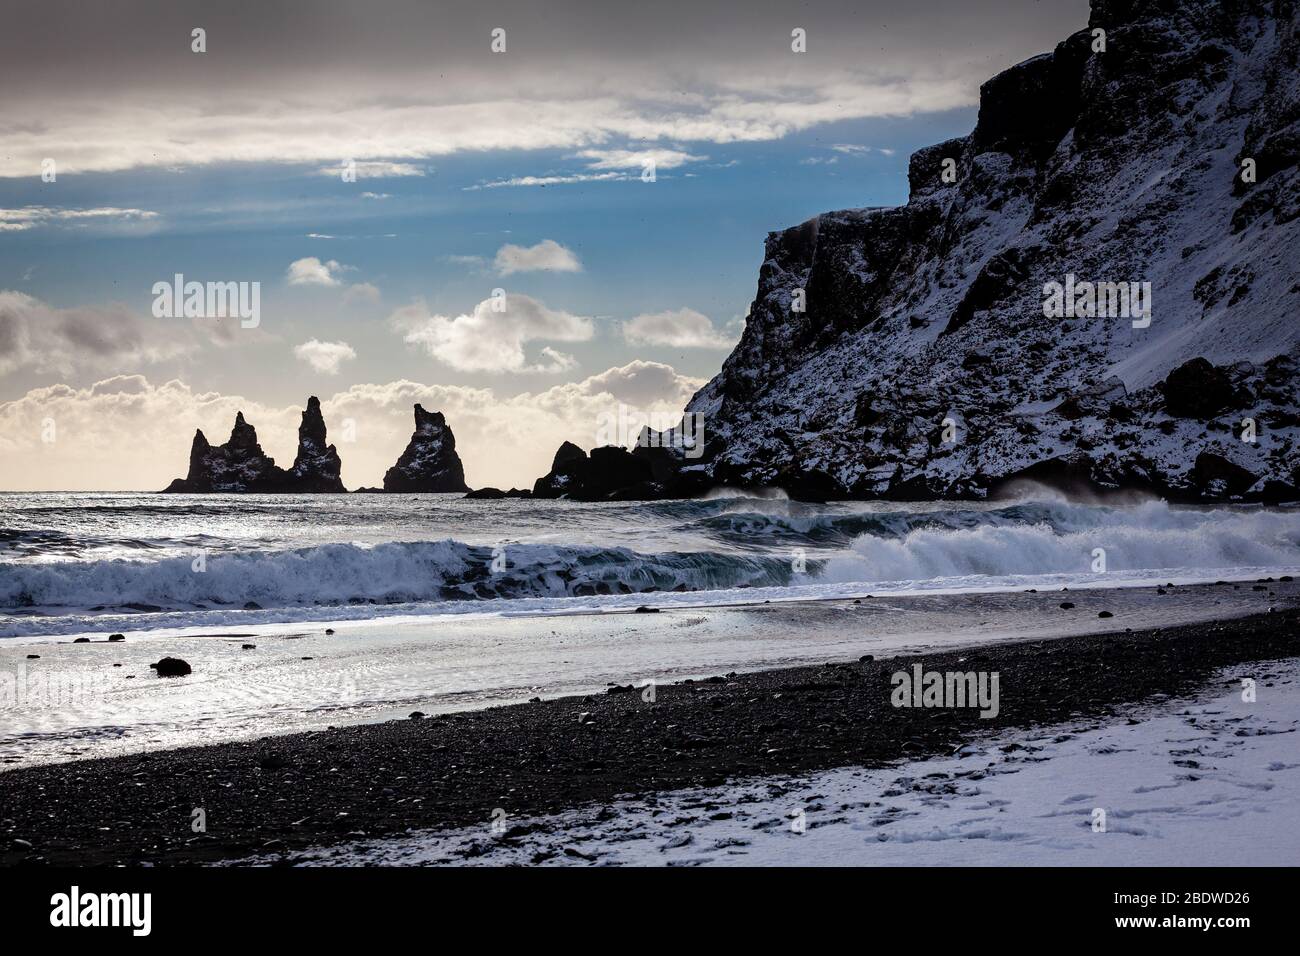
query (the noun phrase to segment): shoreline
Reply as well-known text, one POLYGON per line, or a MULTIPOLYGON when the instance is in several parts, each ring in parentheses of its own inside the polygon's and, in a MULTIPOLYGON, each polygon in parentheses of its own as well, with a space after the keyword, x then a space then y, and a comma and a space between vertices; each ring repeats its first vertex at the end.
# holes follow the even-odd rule
POLYGON ((125 631, 125 640, 107 644, 101 631, 86 645, 59 640, 0 642, 0 774, 25 766, 229 742, 401 718, 415 710, 435 714, 602 692, 610 683, 667 683, 734 671, 751 672, 841 660, 943 651, 1011 640, 1034 640, 1215 621, 1300 604, 1300 584, 1264 578, 1254 583, 1154 587, 984 592, 787 601, 727 607, 664 607, 660 613, 598 613, 540 617, 487 615, 309 625, 260 625, 234 630, 186 632, 125 631), (161 681, 148 666, 167 655, 192 664, 192 677, 161 681))
POLYGON ((1076 717, 1113 717, 1115 706, 1198 689, 1223 665, 1300 657, 1299 617, 1291 607, 1274 613, 1135 631, 995 643, 886 658, 790 667, 658 685, 652 703, 629 685, 613 692, 211 745, 21 768, 0 774, 4 865, 35 863, 88 865, 209 863, 258 855, 273 863, 286 851, 317 849, 417 830, 489 825, 497 809, 514 818, 552 813, 629 796, 723 784, 731 780, 813 772, 841 767, 879 767, 901 760, 952 753, 961 744, 996 732, 1045 725, 1076 717), (891 674, 916 664, 931 670, 999 672, 1001 691, 999 714, 982 720, 975 709, 915 709, 890 706, 891 674), (197 807, 206 813, 207 833, 195 835, 190 822, 197 807))

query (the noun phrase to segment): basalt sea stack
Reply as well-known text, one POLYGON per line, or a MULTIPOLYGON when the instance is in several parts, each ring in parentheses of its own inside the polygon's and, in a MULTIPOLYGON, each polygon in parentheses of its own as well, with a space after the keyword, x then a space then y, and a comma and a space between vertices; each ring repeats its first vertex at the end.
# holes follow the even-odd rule
POLYGON ((416 428, 406 448, 395 465, 385 473, 383 485, 385 492, 441 493, 470 491, 464 480, 463 466, 455 448, 455 438, 442 413, 425 411, 420 404, 415 404, 414 411, 416 428))
POLYGON ((327 434, 318 398, 311 396, 300 423, 298 451, 293 467, 287 471, 277 466, 272 458, 265 454, 258 442, 255 428, 238 411, 229 440, 223 445, 212 447, 200 429, 195 432, 186 479, 175 479, 164 491, 175 493, 343 493, 345 489, 340 479, 341 462, 335 447, 327 443, 327 434))

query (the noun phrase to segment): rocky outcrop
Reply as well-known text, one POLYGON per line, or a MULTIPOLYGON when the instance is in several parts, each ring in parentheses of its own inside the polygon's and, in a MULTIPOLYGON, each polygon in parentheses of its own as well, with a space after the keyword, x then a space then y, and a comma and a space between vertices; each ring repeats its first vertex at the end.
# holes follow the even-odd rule
POLYGON ((471 500, 499 500, 509 498, 531 498, 532 494, 531 490, 512 488, 506 491, 493 487, 485 487, 469 491, 464 498, 471 500))
POLYGON ((550 472, 534 483, 533 498, 562 498, 584 501, 617 500, 643 500, 670 497, 691 497, 707 490, 712 483, 704 472, 690 469, 682 450, 667 442, 653 445, 647 440, 640 440, 631 451, 618 446, 603 446, 592 449, 590 455, 566 440, 557 451, 550 472))
POLYGON ((1105 489, 1142 488, 1179 500, 1275 500, 1300 495, 1300 409, 1296 373, 1300 351, 1300 84, 1300 38, 1295 0, 1206 4, 1194 0, 1094 0, 1088 29, 985 83, 973 133, 914 153, 909 164, 910 199, 905 206, 833 212, 770 236, 743 337, 720 371, 687 405, 708 423, 703 469, 716 484, 778 487, 805 498, 986 498, 1025 478, 1105 489), (1052 282, 1073 290, 1069 310, 1049 308, 1052 282), (1151 315, 1125 315, 1120 306, 1134 303, 1146 282, 1151 315), (1118 283, 1137 283, 1129 304, 1117 297, 1118 283), (1253 160, 1254 182, 1242 179, 1245 160, 1253 160))
POLYGON ((335 447, 327 443, 327 433, 318 398, 312 395, 303 413, 299 431, 298 452, 288 478, 297 491, 305 493, 340 493, 346 491, 340 477, 341 461, 335 447))
POLYGON ((395 465, 385 473, 383 487, 385 492, 437 493, 448 492, 466 492, 470 490, 465 483, 462 463, 456 451, 454 436, 441 412, 426 412, 420 404, 415 404, 414 411, 416 428, 406 448, 395 465))
POLYGON ((196 430, 191 449, 187 477, 175 480, 163 491, 173 493, 339 493, 345 491, 340 478, 341 462, 334 446, 326 444, 326 430, 318 399, 312 396, 300 424, 298 453, 293 468, 287 471, 275 465, 274 460, 263 451, 258 441, 255 428, 238 411, 230 437, 224 445, 212 447, 201 430, 196 430))

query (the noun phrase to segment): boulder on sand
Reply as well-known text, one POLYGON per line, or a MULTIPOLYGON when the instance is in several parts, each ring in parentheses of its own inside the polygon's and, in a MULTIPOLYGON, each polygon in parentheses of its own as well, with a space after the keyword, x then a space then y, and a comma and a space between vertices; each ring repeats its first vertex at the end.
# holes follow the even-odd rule
POLYGON ((183 659, 171 657, 165 657, 149 666, 156 671, 159 677, 177 677, 189 675, 193 672, 190 664, 183 659))

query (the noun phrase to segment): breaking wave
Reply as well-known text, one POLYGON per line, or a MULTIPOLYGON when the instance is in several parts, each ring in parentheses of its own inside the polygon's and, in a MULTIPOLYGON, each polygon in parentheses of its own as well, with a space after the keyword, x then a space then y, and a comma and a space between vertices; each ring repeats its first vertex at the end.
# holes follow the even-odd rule
POLYGON ((995 520, 972 526, 948 527, 944 522, 927 523, 898 535, 864 534, 853 539, 848 554, 830 560, 824 574, 833 580, 922 580, 976 575, 1001 576, 1092 572, 1099 548, 1103 551, 1105 571, 1168 570, 1208 572, 1241 568, 1295 567, 1300 561, 1300 511, 1176 509, 1157 501, 1129 508, 1101 508, 1083 505, 1053 504, 1036 521, 995 520))
POLYGON ((315 605, 392 604, 496 598, 587 596, 665 591, 715 590, 789 585, 791 562, 773 557, 695 553, 640 554, 623 548, 571 548, 532 544, 495 549, 448 540, 433 542, 394 542, 369 547, 352 544, 332 544, 286 551, 209 554, 200 572, 190 556, 155 561, 111 560, 0 566, 0 609, 65 608, 169 610, 256 605, 260 608, 315 605))

